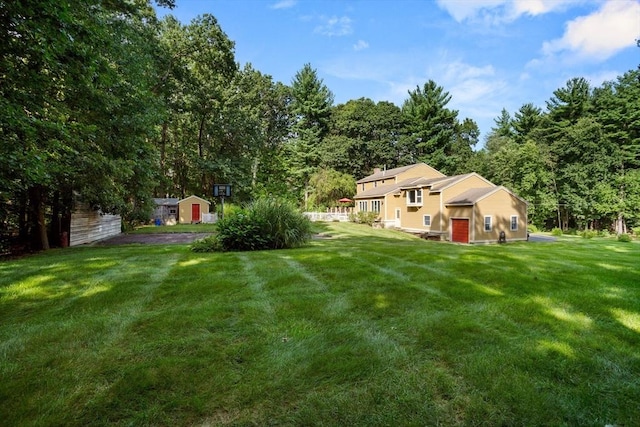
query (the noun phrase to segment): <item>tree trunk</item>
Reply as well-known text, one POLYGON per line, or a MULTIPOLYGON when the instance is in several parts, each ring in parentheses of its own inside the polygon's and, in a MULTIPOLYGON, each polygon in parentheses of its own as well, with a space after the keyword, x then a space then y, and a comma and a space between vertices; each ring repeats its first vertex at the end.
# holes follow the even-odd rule
POLYGON ((46 225, 45 214, 44 193, 42 185, 38 185, 29 189, 29 197, 31 212, 30 218, 31 222, 31 233, 33 249, 40 250, 38 249, 47 250, 50 248, 46 225))
POLYGON ((251 188, 254 190, 257 184, 257 175, 259 164, 259 158, 257 155, 254 159, 252 166, 252 175, 251 188))
POLYGON ((61 246, 61 235, 62 233, 60 215, 60 192, 55 190, 52 203, 52 210, 50 222, 51 226, 51 231, 49 236, 49 240, 52 244, 53 247, 61 246))

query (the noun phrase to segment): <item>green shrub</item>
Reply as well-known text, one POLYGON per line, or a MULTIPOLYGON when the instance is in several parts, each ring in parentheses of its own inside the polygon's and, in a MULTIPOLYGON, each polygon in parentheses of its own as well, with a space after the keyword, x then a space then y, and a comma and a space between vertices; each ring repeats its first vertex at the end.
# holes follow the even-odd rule
POLYGON ((213 250, 229 251, 234 250, 247 250, 280 249, 298 247, 307 242, 311 236, 311 222, 305 217, 289 202, 281 200, 261 198, 255 201, 244 209, 235 211, 217 223, 216 245, 213 246, 213 250))
POLYGON ((631 236, 629 234, 623 233, 624 234, 620 234, 617 236, 617 240, 621 242, 631 242, 632 240, 631 236))
POLYGON ((551 230, 551 234, 554 236, 562 236, 563 234, 563 233, 562 229, 556 227, 551 230))
POLYGON ((349 220, 356 223, 361 224, 366 224, 372 226, 379 214, 375 212, 366 212, 360 211, 356 213, 351 213, 349 216, 349 220))
POLYGON ((599 230, 598 233, 598 237, 610 237, 611 233, 610 234, 609 230, 603 229, 605 230, 599 230))
POLYGON ((533 224, 528 224, 527 227, 527 231, 530 233, 537 233, 539 230, 537 226, 533 224))
POLYGON ((581 237, 588 239, 591 239, 597 236, 599 234, 595 231, 591 230, 584 230, 580 232, 581 237))
POLYGON ((217 239, 215 235, 213 235, 194 241, 191 246, 191 250, 194 252, 212 252, 221 250, 220 246, 217 239))

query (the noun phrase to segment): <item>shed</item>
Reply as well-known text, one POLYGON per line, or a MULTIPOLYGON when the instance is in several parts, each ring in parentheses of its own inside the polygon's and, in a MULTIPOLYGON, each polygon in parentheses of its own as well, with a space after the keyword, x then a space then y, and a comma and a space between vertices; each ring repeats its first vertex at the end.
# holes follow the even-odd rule
POLYGON ((153 217, 154 220, 161 220, 164 224, 168 221, 174 221, 177 219, 178 211, 178 205, 179 199, 175 198, 154 198, 155 207, 153 217))
POLYGON ((121 233, 121 215, 105 214, 98 210, 91 209, 87 204, 82 203, 78 203, 71 215, 69 241, 69 246, 75 246, 90 243, 108 238, 117 235, 121 233))
POLYGON ((204 199, 194 195, 193 195, 178 201, 178 222, 182 224, 189 223, 200 223, 203 219, 203 214, 209 214, 210 202, 204 199))

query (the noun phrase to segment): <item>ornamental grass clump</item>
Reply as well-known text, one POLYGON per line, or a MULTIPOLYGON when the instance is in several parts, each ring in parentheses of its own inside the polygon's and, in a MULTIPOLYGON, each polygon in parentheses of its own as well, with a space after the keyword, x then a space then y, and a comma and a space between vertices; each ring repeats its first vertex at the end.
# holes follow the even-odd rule
POLYGON ((298 247, 308 242, 311 236, 311 225, 309 220, 303 215, 289 202, 283 200, 262 198, 255 201, 243 209, 234 212, 218 222, 217 233, 214 237, 215 244, 204 245, 196 243, 191 249, 198 251, 208 247, 209 251, 215 250, 228 251, 245 251, 271 249, 281 249, 298 247))

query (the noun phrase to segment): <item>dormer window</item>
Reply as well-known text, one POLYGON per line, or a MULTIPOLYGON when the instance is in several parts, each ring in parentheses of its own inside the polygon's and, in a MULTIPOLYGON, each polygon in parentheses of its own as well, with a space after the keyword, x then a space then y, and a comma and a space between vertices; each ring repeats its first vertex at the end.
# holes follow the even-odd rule
POLYGON ((413 190, 407 190, 407 206, 422 206, 422 189, 415 189, 413 190))

